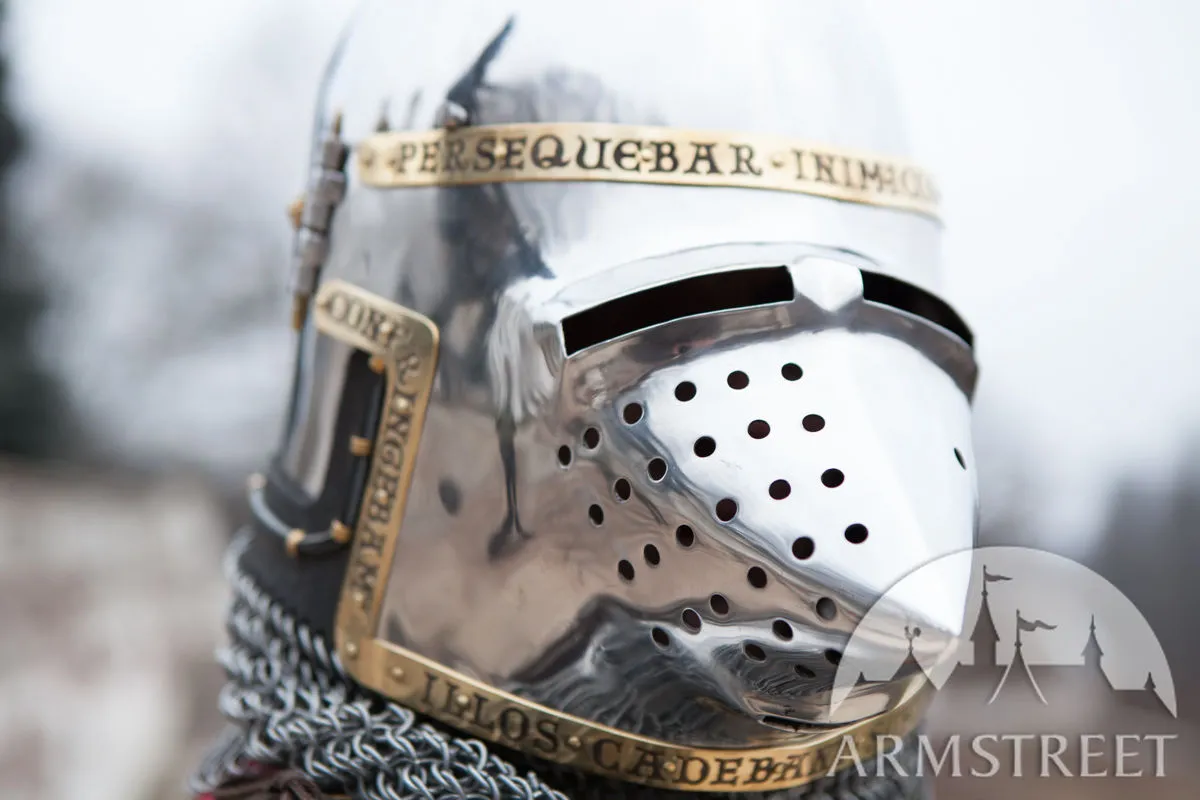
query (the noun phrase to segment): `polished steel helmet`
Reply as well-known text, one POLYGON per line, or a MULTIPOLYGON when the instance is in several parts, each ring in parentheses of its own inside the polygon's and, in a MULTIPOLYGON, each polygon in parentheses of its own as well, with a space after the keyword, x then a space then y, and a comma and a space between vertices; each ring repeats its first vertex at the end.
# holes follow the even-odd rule
MULTIPOLYGON (((919 721, 925 697, 917 674, 860 684, 831 717, 829 701, 841 652, 864 613, 893 583, 929 560, 973 545, 977 509, 969 407, 976 376, 970 331, 941 297, 936 186, 911 160, 873 43, 835 0, 568 4, 374 0, 359 11, 321 89, 309 184, 297 211, 293 288, 299 344, 291 406, 278 454, 250 491, 256 530, 239 554, 241 570, 335 653, 340 666, 360 687, 469 735, 554 763, 657 787, 749 791, 794 786, 824 774, 844 735, 907 734, 919 721)), ((951 627, 964 599, 968 579, 906 596, 896 615, 951 627)))

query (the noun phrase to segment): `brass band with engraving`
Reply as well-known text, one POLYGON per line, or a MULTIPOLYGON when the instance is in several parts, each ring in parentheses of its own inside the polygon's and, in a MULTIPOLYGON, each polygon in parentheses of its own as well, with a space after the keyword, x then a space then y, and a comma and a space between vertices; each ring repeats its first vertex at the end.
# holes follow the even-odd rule
POLYGON ((874 759, 881 743, 896 745, 920 723, 928 703, 927 692, 916 690, 883 714, 852 724, 803 735, 787 745, 741 749, 691 748, 636 735, 576 717, 489 687, 396 645, 378 639, 349 650, 344 642, 339 652, 356 680, 407 706, 473 735, 581 770, 659 788, 699 791, 767 791, 803 785, 840 769, 874 759))
POLYGON ((316 297, 314 322, 320 332, 370 354, 381 362, 386 382, 378 430, 373 446, 365 491, 355 528, 349 563, 340 598, 336 628, 337 643, 344 656, 369 650, 374 638, 381 597, 380 589, 385 585, 417 451, 421 429, 433 382, 437 359, 439 335, 437 327, 425 317, 346 282, 332 281, 323 284, 316 297))
POLYGON ((336 644, 344 665, 360 684, 473 735, 583 770, 656 787, 705 791, 764 790, 797 786, 826 775, 852 749, 857 758, 873 758, 882 736, 906 736, 919 723, 926 704, 926 694, 915 689, 891 710, 852 725, 807 733, 784 745, 753 749, 689 748, 620 731, 500 691, 378 637, 382 590, 387 584, 437 362, 439 331, 427 318, 343 281, 332 281, 321 286, 315 305, 315 323, 319 331, 382 360, 386 381, 382 413, 337 614, 336 644))
POLYGON ((366 185, 382 188, 470 185, 514 181, 591 181, 764 189, 805 194, 914 212, 937 218, 938 193, 931 175, 909 161, 883 155, 770 135, 594 123, 544 123, 376 133, 363 140, 357 149, 358 175, 366 185))

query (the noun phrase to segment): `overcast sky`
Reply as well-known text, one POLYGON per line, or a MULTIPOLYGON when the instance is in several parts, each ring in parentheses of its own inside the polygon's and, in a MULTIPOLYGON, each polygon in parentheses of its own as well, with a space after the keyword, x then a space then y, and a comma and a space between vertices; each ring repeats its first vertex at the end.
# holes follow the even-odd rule
MULTIPOLYGON (((1076 529, 1093 520, 1102 488, 1113 475, 1134 470, 1161 476, 1200 427, 1200 315, 1197 311, 1200 191, 1200 108, 1195 87, 1200 79, 1200 6, 1187 0, 1141 0, 1137 3, 1058 0, 988 2, 867 0, 868 15, 884 37, 920 157, 937 172, 945 197, 949 296, 976 330, 982 369, 979 411, 1030 455, 1030 481, 1041 487, 1048 521, 1076 529)), ((135 168, 177 187, 201 179, 186 150, 191 142, 258 137, 263 163, 248 161, 247 213, 272 220, 299 184, 309 106, 325 55, 351 5, 350 0, 156 0, 14 0, 7 35, 16 54, 14 95, 51 152, 67 152, 135 168), (262 56, 285 82, 239 85, 248 60, 262 41, 273 41, 262 56)))

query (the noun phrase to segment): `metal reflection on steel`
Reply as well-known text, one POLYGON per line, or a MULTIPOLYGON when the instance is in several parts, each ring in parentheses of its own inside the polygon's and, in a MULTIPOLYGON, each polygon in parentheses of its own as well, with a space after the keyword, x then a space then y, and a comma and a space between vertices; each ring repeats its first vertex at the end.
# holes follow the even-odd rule
POLYGON ((315 307, 315 325, 323 333, 381 359, 387 380, 382 412, 337 613, 336 638, 338 652, 350 674, 364 686, 473 735, 587 771, 656 787, 714 791, 775 789, 801 785, 827 774, 852 744, 858 758, 872 758, 883 736, 902 736, 916 728, 927 701, 919 686, 911 689, 896 706, 879 715, 846 726, 813 729, 782 743, 766 747, 733 749, 687 747, 618 730, 501 691, 379 637, 382 592, 387 585, 436 366, 439 334, 436 326, 425 317, 347 283, 333 280, 320 288, 315 307))
POLYGON ((365 138, 356 149, 360 178, 366 185, 382 188, 467 185, 516 181, 591 181, 763 189, 807 194, 937 216, 938 192, 930 174, 909 161, 867 152, 770 135, 596 123, 545 123, 470 127, 421 131, 380 132, 365 138))

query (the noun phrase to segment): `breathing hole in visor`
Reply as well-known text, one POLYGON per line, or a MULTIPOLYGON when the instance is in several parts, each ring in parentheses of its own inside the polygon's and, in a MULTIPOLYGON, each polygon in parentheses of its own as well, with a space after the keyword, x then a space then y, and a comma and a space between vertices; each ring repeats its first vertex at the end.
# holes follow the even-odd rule
POLYGON ((749 268, 696 276, 653 287, 626 295, 579 312, 563 319, 561 325, 564 347, 568 356, 594 345, 615 339, 632 332, 679 319, 718 312, 792 301, 796 293, 787 266, 749 268))

